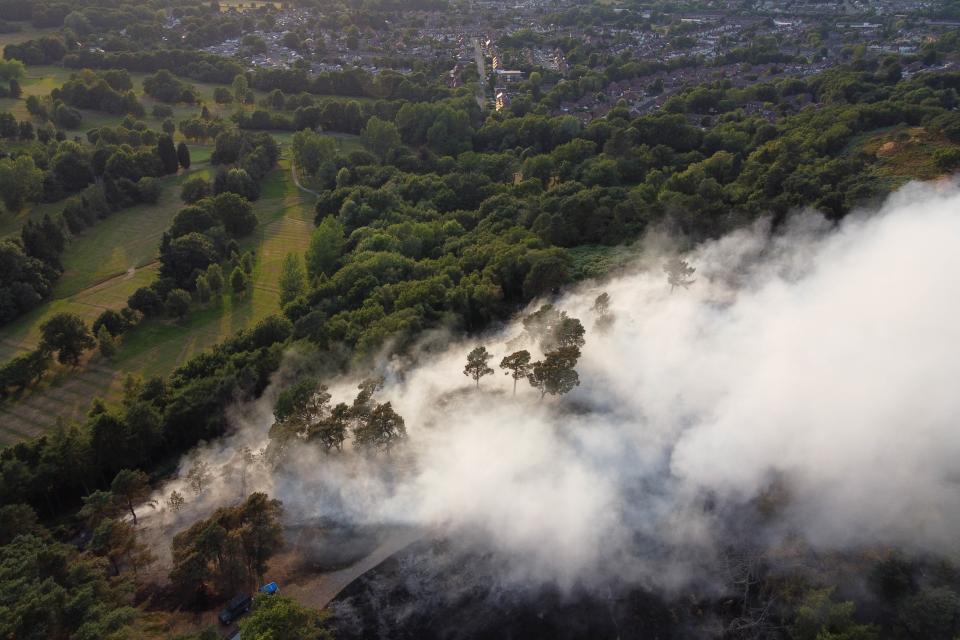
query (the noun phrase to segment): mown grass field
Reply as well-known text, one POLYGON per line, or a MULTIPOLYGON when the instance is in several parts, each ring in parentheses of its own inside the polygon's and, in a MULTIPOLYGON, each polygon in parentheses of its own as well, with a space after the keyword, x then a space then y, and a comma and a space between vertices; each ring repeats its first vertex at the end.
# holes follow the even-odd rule
MULTIPOLYGON (((16 400, 0 406, 0 446, 49 431, 61 419, 75 419, 82 416, 95 396, 114 402, 119 399, 123 379, 129 372, 147 377, 165 375, 196 354, 279 310, 278 274, 285 254, 305 251, 313 225, 313 197, 298 190, 290 177, 287 159, 264 180, 261 199, 254 206, 260 224, 254 234, 242 243, 243 247, 254 251, 257 257, 250 290, 243 296, 224 295, 216 302, 194 310, 181 322, 165 319, 148 320, 125 336, 118 354, 109 361, 94 353, 77 369, 58 366, 48 378, 16 400)), ((131 292, 155 279, 158 266, 154 261, 160 236, 180 207, 178 184, 184 177, 169 178, 161 201, 155 206, 131 209, 109 218, 70 245, 63 259, 67 270, 52 301, 0 330, 0 359, 5 360, 37 344, 41 321, 59 310, 77 313, 89 323, 106 308, 121 309, 131 292)))
MULTIPOLYGON (((148 320, 125 336, 117 355, 109 361, 92 351, 78 369, 56 365, 47 377, 20 397, 0 405, 0 446, 39 435, 53 428, 59 421, 82 417, 94 397, 118 401, 123 379, 130 373, 147 377, 165 375, 194 355, 279 310, 279 272, 284 257, 290 252, 302 253, 306 249, 313 226, 313 196, 300 191, 291 179, 288 155, 293 132, 272 132, 285 153, 280 166, 263 181, 261 199, 253 205, 260 223, 254 234, 240 243, 257 257, 250 290, 243 296, 224 295, 219 301, 194 310, 181 322, 164 319, 148 320)), ((33 348, 39 343, 41 322, 61 310, 76 313, 89 324, 105 309, 121 309, 132 292, 156 279, 159 266, 156 259, 160 239, 181 206, 179 189, 187 174, 162 178, 162 194, 158 203, 120 211, 70 240, 62 259, 65 269, 49 302, 0 329, 0 362, 33 348)), ((54 66, 30 66, 22 83, 23 95, 20 99, 0 99, 0 109, 14 113, 18 119, 29 119, 24 100, 30 95, 45 96, 65 82, 74 71, 54 66)), ((0 213, 0 238, 18 235, 24 222, 59 213, 64 202, 33 204, 17 214, 0 213)), ((120 123, 122 116, 82 110, 83 122, 72 134, 81 138, 92 128, 120 123)), ((214 104, 213 92, 217 85, 184 80, 195 86, 213 115, 228 118, 238 106, 214 104)), ((190 175, 209 175, 212 146, 189 143, 192 160, 190 175)), ((142 93, 143 73, 131 73, 135 89, 148 113, 143 119, 152 129, 160 130, 161 120, 149 115, 156 101, 142 93)), ((0 46, 42 35, 42 30, 27 30, 21 33, 0 35, 0 46)), ((175 122, 199 114, 200 105, 173 105, 175 122)), ((347 152, 360 147, 357 136, 334 134, 342 151, 347 152)), ((258 102, 265 95, 257 91, 258 102)))

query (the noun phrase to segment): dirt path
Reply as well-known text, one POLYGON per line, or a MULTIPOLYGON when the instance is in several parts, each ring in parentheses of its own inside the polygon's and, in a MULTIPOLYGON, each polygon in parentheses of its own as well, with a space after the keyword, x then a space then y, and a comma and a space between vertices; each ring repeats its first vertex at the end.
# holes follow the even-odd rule
POLYGON ((324 608, 355 580, 421 538, 424 533, 418 529, 400 529, 393 532, 367 556, 350 566, 340 570, 315 576, 307 580, 285 587, 283 593, 295 599, 301 604, 318 610, 324 608))
POLYGON ((296 187, 301 190, 305 192, 313 195, 319 197, 320 194, 316 191, 303 186, 300 181, 297 172, 294 159, 291 154, 290 164, 292 180, 296 187))

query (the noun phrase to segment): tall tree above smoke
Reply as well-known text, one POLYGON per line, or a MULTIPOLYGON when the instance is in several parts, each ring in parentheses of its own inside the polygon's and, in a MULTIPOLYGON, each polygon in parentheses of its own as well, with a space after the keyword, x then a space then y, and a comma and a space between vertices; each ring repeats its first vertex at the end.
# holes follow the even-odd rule
POLYGON ((612 327, 614 320, 614 316, 610 311, 611 298, 607 292, 603 292, 597 296, 591 309, 596 314, 595 329, 602 333, 606 332, 612 327))
POLYGON ((480 379, 485 376, 493 373, 495 371, 486 363, 493 357, 484 346, 477 346, 467 355, 467 363, 464 369, 463 373, 474 380, 478 389, 480 379))
POLYGON ((119 472, 111 484, 111 491, 118 502, 132 515, 134 526, 138 521, 134 505, 143 501, 149 496, 151 491, 148 478, 144 471, 124 469, 119 472))
POLYGON ((541 399, 547 394, 559 396, 568 393, 581 383, 575 367, 580 356, 580 350, 574 346, 566 346, 546 354, 544 359, 533 364, 527 378, 531 385, 540 392, 541 399))
POLYGON ((533 313, 525 317, 522 322, 528 336, 537 342, 544 353, 560 348, 567 347, 581 348, 585 343, 584 335, 585 331, 579 319, 569 317, 565 311, 561 311, 551 304, 545 304, 533 313))
POLYGON ((389 452, 396 444, 407 437, 404 419, 392 408, 391 402, 387 402, 376 406, 354 430, 354 441, 359 448, 377 449, 389 452))
POLYGON ((609 311, 610 303, 610 297, 607 292, 603 292, 596 297, 593 305, 591 308, 597 315, 602 316, 606 315, 609 311))
POLYGON ((695 282, 691 277, 696 270, 695 268, 691 267, 687 261, 675 256, 667 261, 663 268, 672 292, 678 287, 687 288, 695 282))
POLYGON ((526 350, 521 350, 504 357, 499 364, 500 368, 505 370, 505 374, 510 376, 513 381, 513 393, 516 394, 516 386, 518 381, 527 377, 530 371, 531 354, 526 350))

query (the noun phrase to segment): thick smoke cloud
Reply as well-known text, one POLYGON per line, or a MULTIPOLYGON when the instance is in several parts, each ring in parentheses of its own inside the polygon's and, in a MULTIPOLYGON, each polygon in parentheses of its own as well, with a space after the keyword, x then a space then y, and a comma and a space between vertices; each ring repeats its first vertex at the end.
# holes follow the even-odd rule
MULTIPOLYGON (((388 381, 379 398, 390 401, 406 421, 410 445, 390 456, 370 459, 349 451, 331 457, 305 448, 276 471, 259 470, 253 483, 283 500, 292 519, 325 518, 359 524, 407 524, 448 533, 501 554, 513 580, 551 581, 563 586, 611 578, 679 585, 705 565, 730 533, 730 518, 739 519, 762 493, 778 496, 773 514, 764 521, 762 536, 799 535, 820 549, 892 543, 922 550, 953 551, 960 518, 960 430, 960 192, 954 184, 907 185, 875 213, 851 216, 837 229, 812 212, 800 214, 774 235, 763 224, 706 244, 685 256, 697 270, 692 287, 671 292, 660 266, 665 256, 652 241, 640 252, 635 271, 572 291, 554 303, 585 324, 587 341, 578 368, 582 385, 562 400, 544 399, 522 382, 513 397, 511 380, 500 372, 482 379, 479 392, 462 373, 466 353, 479 341, 499 359, 519 347, 534 350, 517 322, 477 341, 453 344, 440 353, 425 350, 415 362, 395 360, 382 364, 388 381), (615 322, 606 332, 594 327, 593 299, 603 290, 610 294, 615 322)), ((271 420, 267 402, 237 410, 238 433, 202 453, 227 468, 237 446, 263 447, 271 420)), ((211 492, 202 508, 235 496, 236 480, 218 480, 225 490, 211 492)), ((330 381, 335 401, 350 401, 356 380, 330 381)), ((742 526, 761 536, 747 515, 742 526)))

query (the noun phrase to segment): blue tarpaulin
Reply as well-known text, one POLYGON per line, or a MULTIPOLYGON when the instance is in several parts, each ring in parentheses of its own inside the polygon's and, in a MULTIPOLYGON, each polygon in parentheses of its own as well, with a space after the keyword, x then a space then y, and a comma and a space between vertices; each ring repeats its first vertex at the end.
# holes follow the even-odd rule
POLYGON ((278 586, 276 582, 271 582, 264 585, 258 590, 262 593, 270 595, 275 594, 278 590, 278 586))

